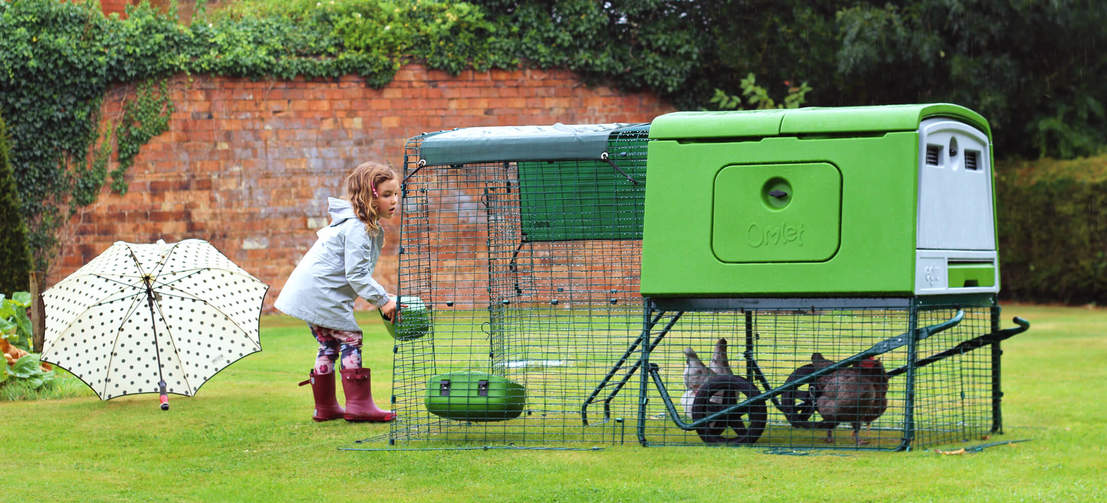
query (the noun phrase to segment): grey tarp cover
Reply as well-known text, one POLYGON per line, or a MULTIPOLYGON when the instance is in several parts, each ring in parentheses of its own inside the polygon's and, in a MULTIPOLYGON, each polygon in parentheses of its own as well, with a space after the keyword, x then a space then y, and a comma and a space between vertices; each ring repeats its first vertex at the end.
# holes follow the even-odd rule
POLYGON ((505 126, 464 128, 426 136, 420 148, 423 160, 429 165, 461 164, 466 163, 500 161, 597 159, 608 149, 608 137, 611 131, 627 126, 623 124, 568 125, 558 124, 543 126, 505 126))

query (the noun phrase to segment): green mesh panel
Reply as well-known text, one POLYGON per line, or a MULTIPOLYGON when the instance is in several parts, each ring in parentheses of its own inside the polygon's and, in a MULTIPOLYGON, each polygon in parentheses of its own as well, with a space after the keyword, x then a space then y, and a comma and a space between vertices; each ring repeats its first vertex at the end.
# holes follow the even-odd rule
POLYGON ((621 173, 604 160, 552 161, 518 161, 522 233, 526 242, 589 240, 636 240, 642 237, 646 172, 646 145, 649 127, 642 125, 613 131, 608 142, 608 157, 623 173, 621 173), (632 183, 623 172, 638 182, 632 183))

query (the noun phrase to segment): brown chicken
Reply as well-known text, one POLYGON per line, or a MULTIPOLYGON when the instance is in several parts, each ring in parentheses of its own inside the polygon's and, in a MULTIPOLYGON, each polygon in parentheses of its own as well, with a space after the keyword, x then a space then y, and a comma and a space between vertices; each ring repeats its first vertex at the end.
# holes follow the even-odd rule
MULTIPOLYGON (((859 444, 868 443, 859 437, 860 424, 873 422, 884 413, 887 407, 888 377, 881 362, 870 357, 861 360, 852 366, 839 369, 816 379, 821 393, 816 403, 816 407, 823 420, 822 426, 828 429, 826 442, 833 442, 834 428, 841 423, 851 423, 855 443, 859 444)), ((813 353, 812 362, 817 371, 833 364, 819 353, 813 353)))

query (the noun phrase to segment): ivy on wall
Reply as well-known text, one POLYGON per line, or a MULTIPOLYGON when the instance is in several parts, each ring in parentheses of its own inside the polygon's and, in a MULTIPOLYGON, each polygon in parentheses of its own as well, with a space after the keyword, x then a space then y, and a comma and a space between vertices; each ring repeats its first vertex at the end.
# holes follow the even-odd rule
POLYGON ((519 62, 505 51, 503 30, 487 19, 483 10, 467 3, 426 0, 404 1, 372 0, 302 0, 280 1, 261 0, 236 2, 215 13, 207 14, 201 10, 188 29, 185 71, 255 78, 271 77, 285 79, 301 76, 313 78, 334 78, 352 74, 363 76, 370 86, 385 86, 402 65, 411 60, 422 60, 430 67, 455 74, 467 68, 483 71, 493 67, 515 67, 519 62))
MULTIPOLYGON (((21 209, 30 231, 29 239, 32 250, 51 250, 55 243, 53 234, 66 215, 63 209, 70 204, 95 198, 97 175, 85 161, 90 143, 96 139, 100 107, 113 57, 106 44, 109 24, 91 7, 57 2, 15 1, 0 3, 0 111, 8 120, 12 145, 11 162, 15 169, 21 209)), ((43 267, 49 254, 36 253, 37 263, 43 267)))
MULTIPOLYGON (((116 128, 117 148, 117 167, 111 172, 112 178, 111 189, 119 193, 125 193, 127 189, 124 175, 132 165, 141 147, 157 136, 169 130, 169 120, 174 109, 169 93, 167 81, 163 79, 159 82, 156 91, 152 80, 138 84, 134 99, 124 103, 122 117, 116 128)), ((109 124, 109 137, 111 133, 111 125, 109 124)), ((102 148, 101 155, 106 152, 102 148)))
POLYGON ((124 175, 140 145, 166 129, 171 106, 163 80, 159 93, 150 91, 151 84, 139 84, 137 96, 126 104, 121 124, 100 130, 100 112, 105 92, 111 84, 160 77, 183 69, 184 58, 178 49, 187 30, 168 17, 148 7, 137 9, 127 21, 104 17, 97 5, 41 0, 17 0, 0 3, 0 113, 8 118, 11 151, 10 158, 15 174, 20 209, 28 228, 28 240, 34 253, 34 269, 45 270, 57 249, 57 231, 78 208, 95 202, 109 175, 109 160, 113 145, 119 150, 119 162, 111 173, 116 191, 125 190, 124 175))
POLYGON ((257 78, 335 78, 351 74, 362 75, 370 86, 385 86, 404 63, 416 57, 430 66, 455 73, 470 67, 480 70, 519 65, 501 45, 498 29, 477 6, 429 1, 295 0, 291 2, 243 2, 217 14, 197 16, 188 27, 177 23, 175 12, 163 13, 145 3, 128 10, 128 18, 104 17, 95 2, 75 3, 46 0, 0 0, 0 114, 10 118, 11 160, 15 167, 20 209, 27 223, 36 269, 46 270, 57 249, 57 231, 76 210, 94 202, 110 177, 112 190, 126 192, 126 173, 142 145, 166 130, 173 108, 164 78, 179 72, 257 78), (121 120, 101 130, 100 110, 106 89, 116 83, 137 83, 135 94, 124 104, 121 120), (117 154, 114 169, 108 165, 113 146, 117 154))

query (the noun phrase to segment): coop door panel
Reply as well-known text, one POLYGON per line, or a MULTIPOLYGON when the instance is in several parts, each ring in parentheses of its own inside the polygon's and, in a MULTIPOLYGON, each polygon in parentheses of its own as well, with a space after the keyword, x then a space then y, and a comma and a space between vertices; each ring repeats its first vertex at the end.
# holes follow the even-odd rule
POLYGON ((731 263, 769 262, 815 262, 829 260, 839 249, 841 193, 842 177, 836 166, 826 163, 802 163, 763 165, 732 165, 722 168, 715 177, 711 243, 714 254, 721 261, 731 263))
POLYGON ((986 136, 966 124, 944 119, 929 119, 920 126, 918 249, 992 250, 996 248, 992 197, 990 148, 986 136))

